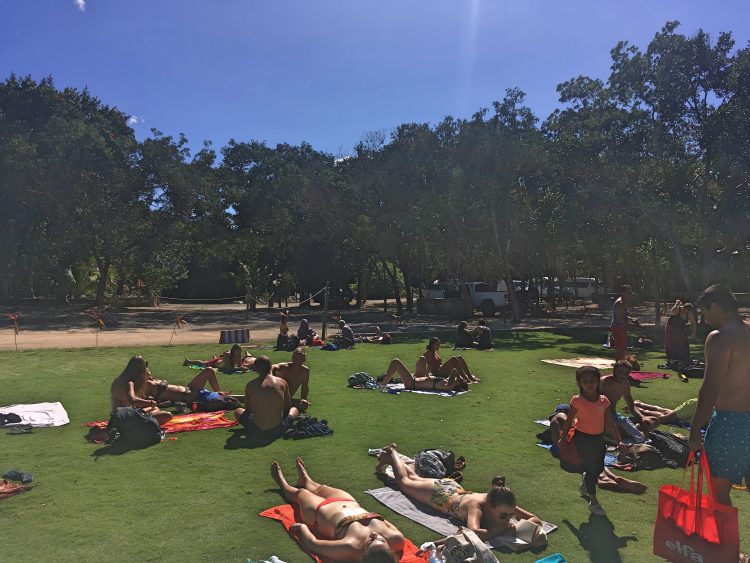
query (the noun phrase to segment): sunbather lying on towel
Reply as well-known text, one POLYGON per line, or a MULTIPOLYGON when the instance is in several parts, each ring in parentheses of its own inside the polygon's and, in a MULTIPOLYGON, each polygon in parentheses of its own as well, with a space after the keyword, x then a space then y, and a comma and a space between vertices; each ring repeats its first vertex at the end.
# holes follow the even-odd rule
POLYGON ((477 378, 470 373, 468 366, 462 356, 453 356, 444 363, 439 355, 440 341, 439 337, 431 337, 428 343, 425 353, 418 359, 416 368, 415 375, 420 376, 430 374, 437 377, 448 378, 454 369, 458 371, 462 378, 472 383, 480 382, 477 378))
POLYGON ((113 382, 111 386, 111 414, 119 407, 138 407, 152 415, 162 426, 172 418, 172 414, 159 409, 158 401, 150 397, 149 387, 152 380, 148 364, 142 356, 136 355, 131 358, 123 371, 113 382))
POLYGON ((146 390, 147 396, 156 400, 158 404, 167 404, 171 402, 183 402, 189 404, 196 403, 198 410, 205 412, 235 408, 239 405, 239 397, 235 397, 234 400, 229 399, 230 393, 222 391, 215 371, 211 368, 204 368, 186 386, 170 384, 165 380, 153 379, 151 372, 147 368, 146 390), (211 386, 211 392, 204 388, 207 382, 211 386))
POLYGON ((422 375, 412 374, 406 367, 400 359, 396 358, 391 361, 383 379, 380 383, 383 385, 390 383, 394 375, 398 375, 407 390, 455 391, 468 390, 468 384, 455 368, 447 379, 427 374, 422 375))
POLYGON ((392 466, 397 485, 404 494, 443 513, 461 520, 484 541, 514 531, 514 525, 509 521, 512 517, 518 520, 528 520, 541 526, 542 521, 531 513, 517 506, 515 493, 505 485, 505 477, 495 477, 492 482, 492 486, 488 493, 476 493, 464 490, 454 479, 440 479, 424 478, 417 475, 415 471, 405 464, 396 450, 395 443, 385 447, 379 457, 379 464, 375 471, 382 471, 388 465, 392 466))
POLYGON ((294 487, 286 481, 278 462, 274 461, 271 467, 272 476, 281 489, 287 501, 298 506, 305 524, 294 524, 289 531, 298 536, 306 549, 315 555, 336 561, 395 562, 399 560, 404 544, 404 536, 395 526, 376 513, 367 512, 348 492, 312 481, 301 458, 297 458, 298 479, 294 487), (327 539, 319 539, 309 530, 312 525, 317 527, 319 535, 327 539))
POLYGON ((201 360, 192 360, 186 357, 182 364, 185 366, 193 365, 203 367, 210 367, 230 372, 239 371, 247 371, 251 369, 255 361, 255 357, 251 355, 246 355, 238 344, 234 344, 230 349, 226 351, 221 355, 205 361, 201 360))

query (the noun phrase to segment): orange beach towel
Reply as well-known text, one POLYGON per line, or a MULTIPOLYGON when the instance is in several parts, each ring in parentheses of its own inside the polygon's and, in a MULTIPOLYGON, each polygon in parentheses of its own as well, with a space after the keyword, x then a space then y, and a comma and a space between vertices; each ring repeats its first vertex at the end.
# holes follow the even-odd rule
MULTIPOLYGON (((196 413, 192 413, 176 415, 161 428, 167 434, 181 432, 232 427, 239 423, 235 420, 230 420, 224 416, 226 411, 216 411, 218 412, 196 413)), ((85 424, 86 426, 106 429, 108 422, 106 419, 100 421, 90 422, 85 424)))

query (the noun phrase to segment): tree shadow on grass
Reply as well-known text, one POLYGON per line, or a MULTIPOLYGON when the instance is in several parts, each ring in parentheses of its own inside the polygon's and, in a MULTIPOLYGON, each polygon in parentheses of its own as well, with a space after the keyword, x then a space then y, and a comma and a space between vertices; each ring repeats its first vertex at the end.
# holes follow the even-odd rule
POLYGON ((638 541, 637 537, 632 535, 620 537, 616 535, 614 526, 608 518, 591 514, 587 522, 581 523, 577 529, 569 520, 565 519, 563 521, 577 538, 582 548, 588 552, 590 560, 596 563, 620 563, 622 558, 619 552, 621 548, 626 547, 629 540, 638 541))

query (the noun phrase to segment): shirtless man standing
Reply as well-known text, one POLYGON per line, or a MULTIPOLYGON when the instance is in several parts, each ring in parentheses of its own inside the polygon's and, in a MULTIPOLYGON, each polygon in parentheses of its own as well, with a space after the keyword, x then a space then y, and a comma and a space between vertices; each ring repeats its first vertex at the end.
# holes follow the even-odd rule
POLYGON ((235 410, 235 417, 246 429, 248 439, 256 440, 268 443, 282 436, 293 424, 299 414, 299 410, 291 405, 291 400, 287 383, 282 379, 271 374, 271 363, 268 357, 260 356, 256 360, 252 369, 258 373, 258 377, 247 383, 245 390, 245 408, 239 408, 235 410))
POLYGON ((689 444, 693 451, 704 449, 710 464, 712 488, 718 501, 731 506, 730 493, 732 483, 739 484, 744 479, 746 485, 750 485, 750 323, 742 320, 737 311, 737 300, 731 290, 721 285, 712 285, 704 291, 697 301, 704 319, 714 329, 708 336, 705 346, 705 373, 698 397, 698 403, 691 425, 689 444), (700 429, 709 421, 702 444, 700 429))
POLYGON ((309 380, 310 370, 308 366, 304 365, 306 358, 306 354, 303 347, 297 347, 292 354, 292 361, 275 364, 272 367, 272 374, 286 381, 289 389, 290 396, 296 395, 297 390, 301 388, 300 399, 292 398, 290 403, 302 412, 306 411, 310 404, 308 400, 309 388, 309 380))
POLYGON ((633 295, 633 290, 631 286, 627 285, 622 285, 620 292, 620 297, 615 300, 612 310, 612 316, 610 328, 616 351, 616 360, 624 360, 627 347, 627 340, 628 324, 639 326, 638 320, 629 317, 628 306, 632 303, 633 295))

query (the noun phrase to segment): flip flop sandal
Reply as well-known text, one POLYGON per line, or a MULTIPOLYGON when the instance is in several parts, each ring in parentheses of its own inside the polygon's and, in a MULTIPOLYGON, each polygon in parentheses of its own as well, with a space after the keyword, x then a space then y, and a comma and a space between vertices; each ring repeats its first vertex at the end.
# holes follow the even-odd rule
POLYGON ((10 428, 7 434, 12 435, 17 435, 24 434, 33 433, 33 429, 31 425, 26 425, 22 426, 15 426, 10 428))

